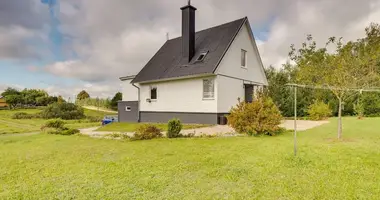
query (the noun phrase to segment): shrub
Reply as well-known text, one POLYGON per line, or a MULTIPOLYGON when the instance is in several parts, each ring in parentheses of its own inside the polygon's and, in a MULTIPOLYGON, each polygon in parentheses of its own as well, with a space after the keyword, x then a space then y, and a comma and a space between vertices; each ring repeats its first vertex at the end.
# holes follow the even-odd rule
POLYGON ((12 117, 12 119, 31 119, 35 117, 31 114, 30 114, 23 112, 17 112, 19 113, 15 113, 12 117))
POLYGON ((74 104, 70 103, 53 103, 46 107, 41 113, 41 117, 45 119, 49 119, 60 118, 66 120, 81 119, 85 117, 84 112, 84 110, 80 107, 74 104))
POLYGON ((54 119, 56 120, 51 120, 47 121, 43 127, 44 128, 51 128, 63 130, 65 129, 65 122, 63 120, 59 119, 54 119))
POLYGON ((364 113, 365 109, 363 104, 360 99, 359 99, 357 103, 353 105, 355 106, 354 107, 355 115, 357 115, 359 119, 363 118, 364 117, 364 113))
POLYGON ((170 138, 176 138, 181 136, 180 133, 180 132, 182 129, 182 124, 180 120, 178 119, 171 119, 173 120, 169 120, 168 125, 167 137, 170 138))
POLYGON ((308 113, 310 117, 311 120, 322 120, 326 119, 332 115, 332 112, 328 104, 327 104, 322 101, 316 101, 311 105, 309 106, 308 113))
POLYGON ((71 129, 65 128, 63 129, 58 129, 51 131, 48 132, 48 134, 61 135, 73 135, 78 134, 81 132, 77 129, 71 129))
POLYGON ((228 117, 228 124, 238 132, 243 133, 250 135, 276 135, 281 130, 279 126, 281 122, 282 117, 279 110, 273 102, 271 98, 261 92, 258 92, 256 97, 252 103, 241 102, 240 99, 238 105, 232 108, 228 117))
POLYGON ((134 135, 133 138, 130 139, 135 140, 148 140, 156 138, 159 138, 163 136, 160 129, 153 125, 148 124, 144 124, 144 125, 139 126, 134 135))
POLYGON ((73 135, 78 134, 81 132, 77 129, 69 129, 65 130, 62 130, 60 133, 60 135, 73 135))
POLYGON ((360 102, 362 103, 363 107, 363 111, 364 116, 373 117, 379 117, 380 115, 380 93, 363 93, 360 97, 360 102))
POLYGON ((86 119, 90 122, 101 122, 103 119, 103 117, 99 116, 86 116, 86 119))

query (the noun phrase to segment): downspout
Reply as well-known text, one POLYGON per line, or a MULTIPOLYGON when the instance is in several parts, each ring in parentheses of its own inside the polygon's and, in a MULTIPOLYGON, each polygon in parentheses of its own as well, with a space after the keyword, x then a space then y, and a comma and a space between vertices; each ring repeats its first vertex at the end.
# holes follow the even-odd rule
POLYGON ((133 86, 138 89, 138 122, 140 122, 140 88, 133 83, 132 84, 133 86))

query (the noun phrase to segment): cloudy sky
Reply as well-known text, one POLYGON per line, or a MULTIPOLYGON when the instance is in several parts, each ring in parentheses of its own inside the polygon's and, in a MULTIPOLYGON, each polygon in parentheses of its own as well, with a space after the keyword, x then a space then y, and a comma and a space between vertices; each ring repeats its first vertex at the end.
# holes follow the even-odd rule
MULTIPOLYGON (((166 32, 172 38, 180 36, 181 26, 181 12, 179 8, 186 4, 187 0, 61 0, 53 10, 49 10, 48 0, 0 0, 0 91, 9 86, 20 88, 42 88, 55 95, 61 94, 67 98, 72 97, 84 88, 93 96, 106 97, 111 96, 121 88, 118 77, 137 73, 162 45, 166 39, 166 32)), ((286 61, 290 45, 303 42, 307 34, 313 34, 316 40, 324 43, 329 36, 344 37, 346 41, 364 36, 364 29, 371 22, 380 22, 380 0, 233 0, 192 0, 192 4, 198 8, 196 19, 196 29, 200 30, 247 16, 252 26, 263 61, 265 66, 273 65, 279 67, 286 61)))

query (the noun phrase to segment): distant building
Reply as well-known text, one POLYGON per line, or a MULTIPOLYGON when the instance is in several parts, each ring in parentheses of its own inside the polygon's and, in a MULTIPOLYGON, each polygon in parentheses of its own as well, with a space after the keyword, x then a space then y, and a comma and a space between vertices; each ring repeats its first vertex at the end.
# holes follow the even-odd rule
POLYGON ((8 105, 6 102, 4 97, 2 96, 0 96, 0 107, 7 107, 8 105))

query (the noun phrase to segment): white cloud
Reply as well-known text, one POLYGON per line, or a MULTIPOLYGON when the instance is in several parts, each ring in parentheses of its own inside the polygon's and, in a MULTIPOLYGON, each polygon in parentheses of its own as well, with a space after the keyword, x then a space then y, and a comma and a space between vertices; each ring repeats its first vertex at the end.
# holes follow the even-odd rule
POLYGON ((332 36, 343 37, 345 41, 354 40, 364 36, 364 29, 371 22, 380 22, 379 10, 380 11, 379 5, 380 1, 373 1, 369 0, 359 1, 354 0, 342 1, 329 1, 325 0, 321 1, 299 1, 290 1, 288 6, 283 13, 279 13, 279 15, 270 27, 268 38, 260 47, 261 55, 266 66, 273 65, 278 67, 287 61, 291 43, 298 46, 305 41, 307 34, 312 34, 318 44, 323 45, 326 43, 328 38, 332 36))

